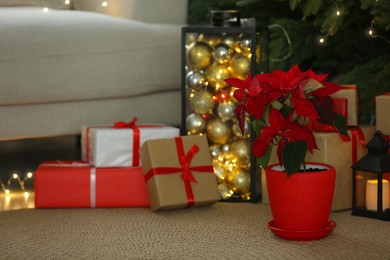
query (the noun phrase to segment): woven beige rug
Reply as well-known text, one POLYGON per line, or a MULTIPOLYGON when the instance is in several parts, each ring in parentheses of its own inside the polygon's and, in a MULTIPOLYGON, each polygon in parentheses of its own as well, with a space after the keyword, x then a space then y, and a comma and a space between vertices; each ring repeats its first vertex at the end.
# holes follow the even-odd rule
POLYGON ((146 208, 96 209, 30 209, 0 212, 0 259, 390 259, 390 223, 373 219, 352 216, 347 212, 332 213, 331 218, 338 224, 331 235, 319 241, 303 242, 285 241, 273 235, 266 226, 271 217, 270 209, 267 205, 244 203, 228 203, 220 202, 210 207, 195 208, 165 212, 153 212, 146 208))

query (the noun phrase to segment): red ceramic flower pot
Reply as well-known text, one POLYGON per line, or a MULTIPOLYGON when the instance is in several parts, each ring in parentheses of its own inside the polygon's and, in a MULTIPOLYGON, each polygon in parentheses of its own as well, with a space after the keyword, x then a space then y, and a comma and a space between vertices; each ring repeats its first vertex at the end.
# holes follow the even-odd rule
POLYGON ((279 164, 270 165, 266 170, 266 177, 269 201, 273 217, 273 225, 280 230, 304 232, 309 231, 322 230, 326 228, 329 223, 329 219, 333 198, 335 182, 335 170, 332 166, 320 163, 306 163, 306 168, 320 168, 325 170, 314 172, 297 172, 288 177, 286 173, 282 171, 279 164))

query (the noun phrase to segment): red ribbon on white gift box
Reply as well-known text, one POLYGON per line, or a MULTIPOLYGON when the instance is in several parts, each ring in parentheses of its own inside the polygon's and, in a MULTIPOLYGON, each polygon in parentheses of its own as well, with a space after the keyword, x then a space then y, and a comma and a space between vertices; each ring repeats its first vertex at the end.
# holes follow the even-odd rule
POLYGON ((113 126, 91 126, 86 128, 85 144, 86 148, 86 153, 85 157, 88 162, 90 161, 89 158, 90 151, 89 150, 89 132, 90 128, 113 128, 118 129, 125 128, 132 129, 133 131, 133 157, 132 166, 139 166, 140 164, 140 158, 139 154, 140 144, 140 128, 154 128, 165 127, 165 125, 148 125, 144 124, 140 125, 136 125, 137 117, 135 117, 128 123, 127 123, 123 121, 119 121, 114 123, 113 126))

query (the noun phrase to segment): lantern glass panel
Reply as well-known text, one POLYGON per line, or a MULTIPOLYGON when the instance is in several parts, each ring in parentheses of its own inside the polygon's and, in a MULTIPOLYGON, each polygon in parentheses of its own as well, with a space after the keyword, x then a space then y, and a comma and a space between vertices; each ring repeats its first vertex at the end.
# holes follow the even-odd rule
POLYGON ((258 201, 260 197, 260 177, 259 170, 254 159, 251 155, 251 141, 253 137, 250 132, 250 117, 247 117, 244 134, 240 131, 235 113, 237 101, 233 96, 234 88, 227 84, 224 80, 228 78, 238 78, 244 80, 250 73, 255 74, 256 65, 260 59, 260 46, 255 42, 259 35, 254 27, 225 27, 205 26, 195 27, 191 26, 182 28, 182 102, 183 106, 182 129, 184 135, 207 135, 213 160, 214 171, 218 180, 220 193, 223 200, 246 201, 258 201), (256 50, 258 54, 256 60, 256 50))
MULTIPOLYGON (((369 172, 358 171, 356 174, 356 191, 355 204, 357 209, 363 211, 374 212, 378 212, 378 188, 379 184, 378 177, 379 175, 375 173, 369 172)), ((390 213, 390 173, 382 173, 382 212, 390 213)))

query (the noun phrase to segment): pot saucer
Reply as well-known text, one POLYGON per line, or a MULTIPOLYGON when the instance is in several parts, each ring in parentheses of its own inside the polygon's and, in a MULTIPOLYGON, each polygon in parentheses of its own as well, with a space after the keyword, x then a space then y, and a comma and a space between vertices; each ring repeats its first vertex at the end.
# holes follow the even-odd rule
POLYGON ((276 228, 275 224, 273 220, 268 223, 268 225, 269 229, 276 235, 281 238, 288 240, 299 241, 305 241, 322 239, 323 238, 330 234, 336 226, 336 224, 334 221, 330 220, 327 224, 325 228, 311 231, 294 231, 284 230, 277 227, 276 228))

